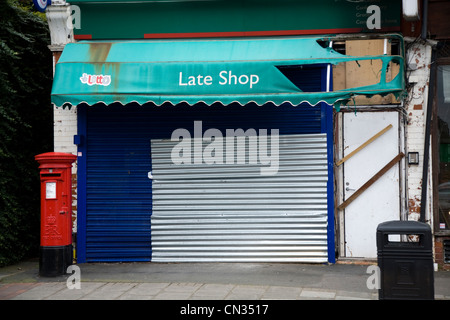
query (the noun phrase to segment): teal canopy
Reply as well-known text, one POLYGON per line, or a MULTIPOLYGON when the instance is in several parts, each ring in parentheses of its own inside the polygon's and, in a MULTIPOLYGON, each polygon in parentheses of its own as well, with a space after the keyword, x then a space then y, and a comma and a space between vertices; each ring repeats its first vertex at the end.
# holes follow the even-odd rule
POLYGON ((328 47, 320 44, 323 39, 315 37, 307 38, 285 38, 170 40, 99 42, 87 41, 67 44, 56 66, 54 81, 52 91, 52 103, 58 107, 83 103, 90 105, 98 103, 110 104, 118 102, 124 105, 133 102, 144 104, 149 102, 159 105, 168 102, 175 104, 183 102, 190 104, 203 102, 209 105, 218 102, 225 105, 235 102, 244 105, 253 101, 259 105, 271 102, 277 105, 288 102, 295 106, 305 102, 314 105, 323 102, 332 105, 346 104, 354 95, 384 95, 392 93, 399 97, 404 91, 403 56, 375 56, 353 57, 340 54, 328 47), (336 64, 347 61, 380 59, 383 63, 380 82, 374 85, 329 92, 303 92, 280 71, 280 67, 319 64, 336 64), (400 71, 396 78, 389 82, 385 80, 385 73, 391 60, 400 64, 400 71))

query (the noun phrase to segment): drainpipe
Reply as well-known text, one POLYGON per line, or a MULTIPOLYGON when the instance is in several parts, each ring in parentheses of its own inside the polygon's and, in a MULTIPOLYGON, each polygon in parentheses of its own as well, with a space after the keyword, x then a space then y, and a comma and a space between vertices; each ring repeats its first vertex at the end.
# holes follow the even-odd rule
POLYGON ((435 58, 436 54, 434 46, 432 48, 431 64, 429 84, 428 93, 427 105, 426 118, 425 140, 424 145, 424 155, 423 166, 422 179, 421 202, 420 216, 419 221, 421 222, 425 222, 426 218, 427 194, 428 186, 428 174, 430 146, 431 133, 431 118, 433 107, 436 70, 435 58))
POLYGON ((423 0, 423 13, 422 17, 423 17, 422 27, 421 38, 424 40, 426 40, 427 36, 427 32, 428 26, 427 28, 428 20, 428 0, 423 0))
MULTIPOLYGON (((427 196, 428 184, 428 175, 430 143, 431 119, 432 109, 434 94, 434 88, 436 68, 435 63, 435 50, 433 45, 432 49, 431 64, 429 85, 428 92, 426 120, 426 124, 424 147, 424 155, 423 166, 422 179, 421 202, 420 216, 419 221, 421 222, 425 222, 426 218, 427 196)), ((425 42, 427 39, 428 8, 428 0, 423 0, 423 12, 422 17, 423 17, 421 37, 425 42)))

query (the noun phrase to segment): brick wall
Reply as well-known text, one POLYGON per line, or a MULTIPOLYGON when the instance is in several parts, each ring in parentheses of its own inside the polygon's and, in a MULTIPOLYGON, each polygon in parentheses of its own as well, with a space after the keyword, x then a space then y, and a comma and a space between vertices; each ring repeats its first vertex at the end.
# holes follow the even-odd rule
MULTIPOLYGON (((423 163, 424 155, 425 129, 428 93, 429 76, 430 72, 431 50, 430 46, 419 41, 408 48, 406 59, 407 63, 407 69, 406 73, 411 87, 408 92, 408 97, 405 103, 405 108, 407 113, 406 140, 406 152, 419 152, 419 165, 409 165, 407 169, 407 187, 409 214, 408 220, 418 220, 420 216, 421 204, 422 180, 423 163)), ((429 181, 428 183, 426 219, 428 223, 431 223, 432 215, 432 203, 431 174, 429 174, 429 181)), ((431 166, 431 156, 430 158, 430 168, 431 166)))
POLYGON ((444 270, 450 271, 450 263, 444 263, 444 240, 446 241, 450 241, 450 237, 437 237, 435 238, 434 255, 435 261, 438 265, 439 269, 444 270))

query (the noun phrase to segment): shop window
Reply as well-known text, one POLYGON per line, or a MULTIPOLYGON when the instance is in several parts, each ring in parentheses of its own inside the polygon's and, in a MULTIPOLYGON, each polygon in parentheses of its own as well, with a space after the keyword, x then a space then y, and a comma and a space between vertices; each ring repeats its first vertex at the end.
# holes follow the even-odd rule
POLYGON ((295 85, 304 92, 321 92, 325 91, 323 87, 324 87, 325 76, 324 72, 326 69, 326 65, 322 64, 314 64, 312 65, 296 65, 278 66, 278 69, 295 85))
POLYGON ((439 162, 438 185, 438 194, 439 226, 439 230, 450 230, 450 64, 448 65, 438 65, 437 70, 437 88, 436 97, 437 101, 438 129, 439 162))

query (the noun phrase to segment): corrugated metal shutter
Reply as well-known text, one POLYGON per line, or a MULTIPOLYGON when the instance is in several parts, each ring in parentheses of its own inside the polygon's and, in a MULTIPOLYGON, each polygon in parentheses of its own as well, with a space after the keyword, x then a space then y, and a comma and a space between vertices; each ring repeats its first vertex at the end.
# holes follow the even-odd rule
MULTIPOLYGON (((327 134, 306 134, 304 135, 283 135, 279 137, 279 169, 276 175, 261 175, 260 165, 250 165, 249 152, 245 153, 245 161, 241 164, 173 164, 171 157, 171 151, 178 142, 167 140, 152 140, 153 209, 152 222, 152 231, 153 261, 164 262, 197 262, 201 261, 244 262, 327 262, 327 134)), ((224 139, 217 140, 225 146, 224 139)), ((203 148, 209 143, 203 142, 203 148)))
POLYGON ((150 261, 151 255, 150 220, 152 204, 151 199, 151 188, 147 176, 151 163, 149 146, 143 143, 140 130, 145 130, 147 124, 139 120, 139 113, 130 109, 123 113, 113 109, 95 108, 88 108, 86 155, 87 159, 86 171, 86 261, 150 261))

